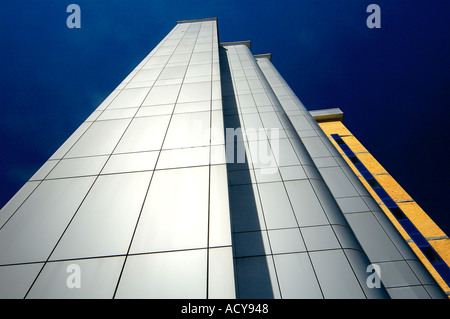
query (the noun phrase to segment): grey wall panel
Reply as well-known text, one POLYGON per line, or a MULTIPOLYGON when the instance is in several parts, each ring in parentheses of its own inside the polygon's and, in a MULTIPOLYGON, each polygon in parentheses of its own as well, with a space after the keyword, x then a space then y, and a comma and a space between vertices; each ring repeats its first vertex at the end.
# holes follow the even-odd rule
POLYGON ((40 184, 13 215, 3 226, 0 231, 0 265, 42 261, 46 261, 62 234, 92 185, 95 179, 94 177, 79 177, 81 178, 61 179, 45 181, 40 184))
POLYGON ((39 181, 28 181, 25 185, 21 187, 17 193, 10 199, 0 211, 0 229, 24 202, 36 188, 40 183, 39 181))
POLYGON ((0 289, 0 299, 20 299, 24 298, 33 282, 45 263, 32 263, 30 264, 21 264, 17 265, 5 266, 0 267, 0 281, 2 289, 0 289), (2 287, 8 287, 6 289, 2 287))
POLYGON ((169 298, 173 299, 184 298, 189 299, 206 298, 207 294, 207 253, 205 248, 198 250, 190 250, 152 254, 134 255, 127 258, 121 279, 115 297, 119 299, 136 299, 145 298, 154 299, 169 298))
POLYGON ((116 286, 125 257, 110 257, 108 258, 99 258, 54 262, 47 263, 38 276, 32 288, 27 295, 27 299, 109 299, 113 297, 116 286), (76 269, 82 270, 79 288, 68 289, 67 283, 69 274, 72 267, 80 267, 76 269))
POLYGON ((51 255, 50 260, 54 260, 116 255, 123 255, 127 252, 152 174, 151 170, 150 172, 105 175, 98 177, 89 193, 85 199, 51 255))

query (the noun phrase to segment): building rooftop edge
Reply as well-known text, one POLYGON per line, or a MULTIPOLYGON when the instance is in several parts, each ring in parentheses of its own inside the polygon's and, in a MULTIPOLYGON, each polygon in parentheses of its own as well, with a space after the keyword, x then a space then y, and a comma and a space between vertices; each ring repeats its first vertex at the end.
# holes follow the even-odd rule
POLYGON ((247 41, 240 41, 226 42, 218 44, 221 46, 240 45, 246 45, 250 50, 251 48, 251 41, 249 40, 245 40, 247 41))
POLYGON ((272 57, 272 54, 270 53, 266 53, 264 54, 260 54, 254 55, 254 58, 268 58, 270 61, 272 57))
POLYGON ((341 121, 342 123, 344 114, 339 108, 329 108, 327 109, 322 109, 309 111, 310 115, 318 122, 335 121, 341 121))
POLYGON ((195 19, 189 20, 183 20, 177 21, 177 24, 186 23, 198 22, 211 21, 218 21, 218 18, 217 17, 214 17, 210 18, 195 19))

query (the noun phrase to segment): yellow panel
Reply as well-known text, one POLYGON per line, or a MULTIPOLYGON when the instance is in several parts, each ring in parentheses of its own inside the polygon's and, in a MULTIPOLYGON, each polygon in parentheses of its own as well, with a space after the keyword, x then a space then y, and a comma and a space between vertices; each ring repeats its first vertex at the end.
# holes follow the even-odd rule
POLYGON ((387 172, 381 164, 369 153, 358 153, 360 154, 356 154, 359 159, 369 171, 373 174, 387 173, 387 172))
POLYGON ((338 134, 342 136, 348 135, 352 135, 350 131, 345 127, 341 121, 334 121, 330 122, 320 122, 318 123, 319 125, 326 134, 328 137, 332 134, 338 134))
MULTIPOLYGON (((380 165, 370 153, 358 153, 357 156, 363 165, 368 169, 370 173, 375 174, 385 174, 387 173, 385 169, 380 165)), ((341 153, 341 154, 345 160, 349 165, 355 173, 357 175, 362 175, 359 171, 345 154, 341 153)))
MULTIPOLYGON (((341 138, 344 140, 344 141, 348 146, 354 153, 363 152, 368 152, 368 150, 353 136, 345 136, 341 138)), ((356 155, 358 155, 357 153, 356 155)))
POLYGON ((405 214, 416 227, 422 234, 426 238, 447 236, 437 225, 422 209, 416 202, 405 202, 403 203, 397 203, 397 204, 405 214))
POLYGON ((377 175, 376 178, 379 183, 395 202, 396 201, 412 200, 412 198, 395 180, 391 175, 377 175))

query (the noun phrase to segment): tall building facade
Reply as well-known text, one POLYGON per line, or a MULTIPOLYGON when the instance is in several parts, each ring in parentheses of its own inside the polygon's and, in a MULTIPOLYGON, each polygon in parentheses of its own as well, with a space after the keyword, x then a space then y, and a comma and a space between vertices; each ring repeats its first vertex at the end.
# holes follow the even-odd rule
POLYGON ((226 298, 446 298, 444 291, 377 202, 327 134, 294 94, 270 61, 270 55, 252 55, 250 42, 219 43, 217 18, 180 22, 81 125, 4 207, 0 213, 0 298, 226 298))

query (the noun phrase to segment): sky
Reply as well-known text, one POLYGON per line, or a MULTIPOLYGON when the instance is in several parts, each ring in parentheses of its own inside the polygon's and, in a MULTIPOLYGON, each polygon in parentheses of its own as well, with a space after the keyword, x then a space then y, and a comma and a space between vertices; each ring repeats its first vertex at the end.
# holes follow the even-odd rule
POLYGON ((251 40, 253 54, 272 53, 272 62, 308 110, 339 107, 344 113, 344 124, 445 232, 450 236, 450 213, 448 206, 449 161, 445 151, 449 148, 448 123, 450 116, 449 90, 450 60, 450 2, 446 0, 321 0, 271 1, 261 0, 155 1, 73 0, 67 1, 29 0, 3 2, 0 14, 0 181, 0 208, 6 203, 75 130, 180 20, 218 17, 220 42, 251 40), (81 28, 69 29, 66 24, 69 4, 77 4, 81 9, 81 28), (381 28, 367 28, 368 4, 377 3, 381 10, 381 28))

